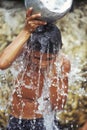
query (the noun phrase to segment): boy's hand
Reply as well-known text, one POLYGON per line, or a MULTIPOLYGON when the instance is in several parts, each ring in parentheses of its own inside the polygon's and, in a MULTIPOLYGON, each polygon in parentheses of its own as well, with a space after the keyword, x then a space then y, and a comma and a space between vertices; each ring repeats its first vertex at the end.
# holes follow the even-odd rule
POLYGON ((42 25, 46 25, 47 23, 43 21, 40 20, 36 20, 41 17, 41 14, 40 13, 34 14, 32 15, 33 8, 32 7, 30 8, 29 9, 26 14, 26 21, 25 30, 26 28, 29 32, 33 32, 38 26, 42 25))

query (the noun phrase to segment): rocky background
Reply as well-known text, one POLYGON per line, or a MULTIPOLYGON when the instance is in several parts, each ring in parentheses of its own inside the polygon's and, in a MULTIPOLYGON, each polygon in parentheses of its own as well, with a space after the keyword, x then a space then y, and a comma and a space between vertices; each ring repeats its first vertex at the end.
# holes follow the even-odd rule
MULTIPOLYGON (((63 47, 62 51, 66 54, 67 54, 69 58, 71 61, 71 68, 72 66, 71 72, 69 78, 69 90, 67 102, 63 111, 57 113, 57 117, 60 122, 62 130, 79 130, 80 127, 84 124, 87 119, 87 1, 83 0, 78 0, 74 2, 75 4, 73 8, 73 12, 70 12, 65 16, 61 19, 57 21, 56 25, 60 28, 62 35, 63 43, 63 47)), ((4 48, 11 43, 11 42, 17 35, 23 27, 24 26, 25 14, 25 9, 23 1, 19 0, 1 0, 0 3, 0 54, 4 48)), ((0 130, 5 130, 6 125, 8 121, 8 115, 10 110, 9 105, 10 107, 10 100, 11 92, 13 88, 13 77, 10 68, 4 71, 0 71, 0 130)))

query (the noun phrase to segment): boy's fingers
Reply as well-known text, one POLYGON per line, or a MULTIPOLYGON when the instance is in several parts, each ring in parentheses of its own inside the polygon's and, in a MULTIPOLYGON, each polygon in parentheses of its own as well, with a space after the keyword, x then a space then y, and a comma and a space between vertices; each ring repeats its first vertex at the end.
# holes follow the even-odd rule
POLYGON ((41 17, 41 14, 39 13, 37 14, 35 14, 29 17, 28 20, 31 20, 36 19, 41 17))
POLYGON ((31 15, 33 8, 31 7, 27 10, 26 15, 26 17, 29 17, 31 15))
POLYGON ((28 22, 29 24, 38 25, 46 25, 47 23, 43 21, 39 21, 35 20, 34 21, 30 21, 28 22))

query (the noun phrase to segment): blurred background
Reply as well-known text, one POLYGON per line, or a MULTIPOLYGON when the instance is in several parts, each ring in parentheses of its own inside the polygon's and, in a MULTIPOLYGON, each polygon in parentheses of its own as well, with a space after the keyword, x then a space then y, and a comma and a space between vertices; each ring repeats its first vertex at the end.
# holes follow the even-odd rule
MULTIPOLYGON (((69 13, 59 20, 58 20, 56 24, 60 29, 62 34, 63 46, 62 50, 69 58, 71 62, 71 71, 69 77, 69 88, 67 102, 65 106, 63 111, 59 112, 57 112, 57 118, 60 124, 62 130, 79 130, 84 124, 87 120, 87 0, 74 0, 73 3, 72 7, 69 13)), ((26 10, 24 4, 24 0, 0 0, 0 53, 2 52, 5 47, 9 45, 18 34, 23 27, 25 22, 25 18, 26 10)), ((4 71, 0 70, 0 130, 5 130, 6 125, 8 121, 8 117, 10 110, 10 98, 13 87, 13 82, 14 76, 10 68, 5 70, 4 71)))

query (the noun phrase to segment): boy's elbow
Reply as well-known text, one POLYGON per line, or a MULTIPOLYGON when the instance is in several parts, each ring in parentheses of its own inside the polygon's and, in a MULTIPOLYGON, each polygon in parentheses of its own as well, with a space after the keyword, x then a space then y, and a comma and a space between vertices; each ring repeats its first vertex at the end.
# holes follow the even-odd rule
POLYGON ((6 66, 2 63, 0 63, 0 69, 2 70, 6 69, 6 66))
POLYGON ((9 63, 8 65, 5 63, 0 61, 0 69, 2 70, 7 69, 10 65, 9 63))

